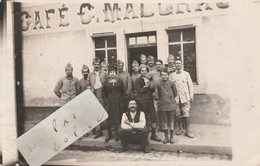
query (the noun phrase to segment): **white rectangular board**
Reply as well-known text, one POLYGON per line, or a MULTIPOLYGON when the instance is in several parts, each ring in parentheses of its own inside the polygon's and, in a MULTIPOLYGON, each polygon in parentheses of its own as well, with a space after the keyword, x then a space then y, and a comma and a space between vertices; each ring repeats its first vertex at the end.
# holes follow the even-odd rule
POLYGON ((57 110, 35 126, 18 138, 17 142, 18 146, 18 149, 27 161, 29 165, 37 166, 43 164, 53 157, 68 146, 77 140, 89 131, 108 118, 108 114, 107 113, 95 96, 90 90, 86 90, 80 94, 73 99, 62 107, 57 110))

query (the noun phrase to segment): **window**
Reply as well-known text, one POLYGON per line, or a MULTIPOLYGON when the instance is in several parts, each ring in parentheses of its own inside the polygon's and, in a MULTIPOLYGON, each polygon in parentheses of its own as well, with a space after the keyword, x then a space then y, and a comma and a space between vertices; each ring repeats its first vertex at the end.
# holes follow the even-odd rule
POLYGON ((192 81, 195 83, 197 82, 197 78, 196 59, 196 43, 195 28, 186 28, 184 29, 168 30, 168 37, 169 49, 169 53, 175 56, 181 56, 183 63, 184 70, 188 72, 191 76, 192 81))
POLYGON ((99 58, 101 62, 105 61, 106 62, 110 65, 114 65, 116 63, 117 59, 116 39, 116 36, 107 36, 105 37, 95 37, 93 38, 95 43, 95 56, 99 58))

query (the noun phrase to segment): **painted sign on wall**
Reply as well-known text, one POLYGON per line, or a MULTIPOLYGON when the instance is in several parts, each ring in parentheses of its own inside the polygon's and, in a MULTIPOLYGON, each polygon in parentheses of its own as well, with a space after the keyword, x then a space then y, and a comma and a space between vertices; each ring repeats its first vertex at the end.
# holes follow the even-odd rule
POLYGON ((191 4, 187 3, 165 4, 157 3, 159 4, 149 4, 139 3, 141 4, 131 3, 122 4, 116 3, 92 4, 91 3, 73 4, 59 4, 49 5, 41 7, 26 8, 21 11, 20 15, 22 19, 22 31, 36 31, 50 29, 60 27, 62 28, 67 27, 74 26, 77 24, 83 26, 91 24, 107 23, 110 22, 110 23, 121 22, 125 20, 136 20, 144 18, 152 18, 158 16, 162 17, 169 16, 173 16, 187 14, 202 13, 206 13, 207 11, 220 10, 225 9, 229 7, 229 3, 218 2, 216 3, 196 3, 191 4))

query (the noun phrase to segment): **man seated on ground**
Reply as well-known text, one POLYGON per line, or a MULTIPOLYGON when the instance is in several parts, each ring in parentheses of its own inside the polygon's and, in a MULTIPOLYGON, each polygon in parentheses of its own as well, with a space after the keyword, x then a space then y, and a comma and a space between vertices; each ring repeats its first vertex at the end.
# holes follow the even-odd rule
POLYGON ((140 143, 142 148, 142 150, 144 153, 148 153, 147 146, 148 131, 146 128, 146 121, 144 112, 137 110, 137 104, 135 100, 131 100, 130 102, 129 100, 128 107, 129 111, 125 112, 122 116, 121 124, 121 128, 119 131, 119 139, 121 140, 122 148, 122 152, 129 150, 128 143, 140 143))

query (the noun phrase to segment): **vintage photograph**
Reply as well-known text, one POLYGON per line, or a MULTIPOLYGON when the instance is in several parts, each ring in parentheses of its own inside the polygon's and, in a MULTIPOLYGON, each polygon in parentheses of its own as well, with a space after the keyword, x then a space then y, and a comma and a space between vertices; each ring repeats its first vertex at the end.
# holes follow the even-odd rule
MULTIPOLYGON (((231 55, 233 49, 240 49, 236 43, 237 29, 231 29, 239 22, 234 15, 242 5, 238 5, 231 1, 221 2, 174 2, 166 1, 150 2, 146 1, 134 2, 70 1, 62 2, 2 1, 0 3, 0 39, 2 59, 1 66, 1 85, 3 105, 1 105, 0 146, 2 165, 91 165, 101 162, 113 162, 114 164, 124 162, 134 163, 143 162, 168 162, 177 163, 197 161, 202 162, 231 164, 234 159, 234 149, 238 148, 234 141, 235 125, 234 102, 232 88, 245 85, 231 84, 235 66, 235 55, 231 55)), ((249 6, 253 11, 260 8, 260 1, 251 1, 249 6)), ((250 102, 248 109, 254 110, 255 106, 250 102)), ((249 54, 241 59, 249 60, 249 54)))

